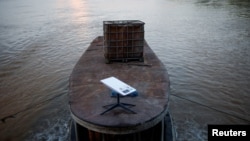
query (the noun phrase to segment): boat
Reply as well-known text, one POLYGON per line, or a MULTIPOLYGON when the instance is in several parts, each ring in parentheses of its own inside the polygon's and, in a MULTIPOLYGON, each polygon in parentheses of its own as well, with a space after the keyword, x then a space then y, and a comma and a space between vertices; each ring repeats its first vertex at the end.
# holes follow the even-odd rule
POLYGON ((169 76, 165 67, 163 64, 149 46, 145 39, 144 41, 143 48, 143 61, 139 60, 138 61, 134 60, 123 62, 119 61, 107 62, 104 55, 104 36, 98 36, 92 41, 75 66, 71 74, 69 81, 69 91, 68 95, 69 99, 69 106, 72 119, 71 140, 98 141, 115 141, 119 140, 140 141, 159 141, 174 140, 174 135, 171 117, 168 110, 170 91, 170 85, 169 76), (99 81, 110 77, 115 77, 136 89, 139 95, 135 96, 123 96, 119 99, 122 102, 136 105, 128 107, 135 113, 131 112, 119 107, 102 114, 107 108, 104 106, 117 102, 117 97, 112 95, 112 91, 99 81))

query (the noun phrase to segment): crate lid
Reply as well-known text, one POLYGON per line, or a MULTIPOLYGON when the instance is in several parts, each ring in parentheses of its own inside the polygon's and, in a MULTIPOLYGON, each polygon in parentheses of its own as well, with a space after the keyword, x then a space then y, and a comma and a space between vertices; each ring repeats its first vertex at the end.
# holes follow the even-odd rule
POLYGON ((103 21, 103 24, 110 24, 121 25, 136 24, 145 24, 145 23, 139 20, 115 20, 113 21, 103 21))

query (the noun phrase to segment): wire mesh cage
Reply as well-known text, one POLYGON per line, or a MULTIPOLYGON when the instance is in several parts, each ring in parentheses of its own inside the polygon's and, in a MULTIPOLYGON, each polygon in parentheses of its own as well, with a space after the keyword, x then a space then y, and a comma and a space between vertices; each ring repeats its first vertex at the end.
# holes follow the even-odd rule
POLYGON ((107 61, 118 60, 125 61, 132 60, 136 60, 143 61, 143 56, 144 36, 144 22, 137 20, 121 20, 117 21, 103 21, 104 39, 104 55, 107 61))

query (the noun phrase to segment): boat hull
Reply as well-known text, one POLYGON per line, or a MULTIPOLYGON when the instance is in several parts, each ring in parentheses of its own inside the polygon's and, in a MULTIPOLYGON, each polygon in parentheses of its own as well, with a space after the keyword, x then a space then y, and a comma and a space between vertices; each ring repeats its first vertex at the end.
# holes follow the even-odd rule
MULTIPOLYGON (((152 137, 155 137, 155 133, 159 133, 160 141, 165 138, 165 118, 168 112, 168 107, 170 84, 168 74, 165 67, 145 41, 144 42, 144 62, 137 62, 133 61, 125 63, 119 62, 113 62, 109 64, 106 64, 103 50, 103 37, 99 36, 93 40, 93 41, 79 60, 72 72, 69 82, 69 105, 78 140, 86 137, 86 140, 98 140, 100 139, 91 139, 98 134, 102 137, 105 135, 110 135, 110 137, 116 137, 120 136, 125 137, 130 137, 127 135, 132 135, 135 140, 140 140, 135 135, 139 133, 144 133, 140 135, 145 136, 152 132, 152 137), (137 113, 135 115, 120 108, 117 108, 102 115, 100 114, 106 109, 102 106, 114 103, 117 99, 110 96, 110 90, 99 81, 110 76, 113 76, 123 81, 133 87, 137 89, 138 95, 137 97, 131 97, 127 96, 121 98, 121 102, 135 104, 136 106, 130 108, 137 113), (159 128, 161 132, 157 132, 159 128)), ((105 140, 106 137, 100 140, 105 140)))

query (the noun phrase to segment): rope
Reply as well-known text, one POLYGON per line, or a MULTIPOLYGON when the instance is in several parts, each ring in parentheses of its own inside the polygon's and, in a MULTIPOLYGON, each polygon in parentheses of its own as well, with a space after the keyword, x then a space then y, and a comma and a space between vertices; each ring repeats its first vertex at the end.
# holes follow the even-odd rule
POLYGON ((38 106, 42 106, 41 105, 50 101, 54 100, 54 99, 64 95, 68 93, 62 93, 64 94, 59 94, 55 96, 44 101, 42 101, 34 105, 22 110, 10 115, 6 116, 2 118, 1 119, 2 123, 6 123, 6 120, 10 118, 14 118, 19 114, 25 112, 34 108, 38 106))
POLYGON ((218 112, 221 113, 228 115, 232 117, 246 121, 250 123, 250 120, 246 119, 240 117, 226 112, 216 109, 212 107, 210 107, 206 105, 193 101, 183 97, 177 95, 171 94, 171 96, 174 96, 178 98, 183 99, 185 100, 196 104, 210 109, 218 112))

